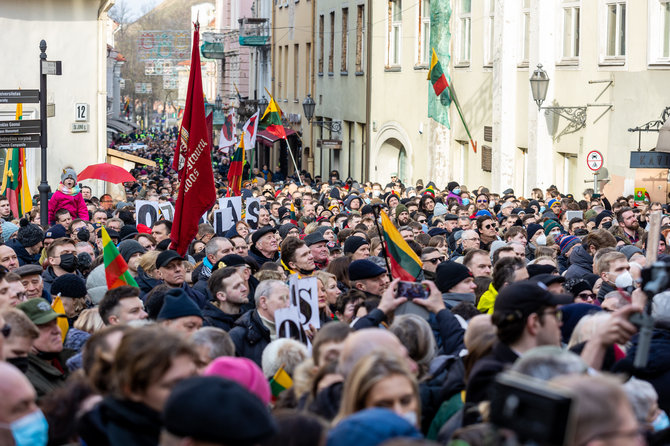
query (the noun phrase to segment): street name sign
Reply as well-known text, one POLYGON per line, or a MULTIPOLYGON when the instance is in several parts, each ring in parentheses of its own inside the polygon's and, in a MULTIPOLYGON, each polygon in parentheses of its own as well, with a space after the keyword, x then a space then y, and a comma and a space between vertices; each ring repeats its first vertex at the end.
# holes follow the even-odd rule
POLYGON ((632 151, 630 154, 630 168, 653 168, 666 169, 670 168, 670 153, 649 151, 632 151))
POLYGON ((39 90, 0 90, 0 104, 30 103, 39 103, 39 90))
POLYGON ((0 136, 0 149, 19 148, 27 148, 40 147, 40 135, 19 135, 17 136, 11 135, 7 136, 0 136))
POLYGON ((30 134, 40 134, 40 120, 18 120, 16 121, 0 121, 0 135, 7 135, 30 134))

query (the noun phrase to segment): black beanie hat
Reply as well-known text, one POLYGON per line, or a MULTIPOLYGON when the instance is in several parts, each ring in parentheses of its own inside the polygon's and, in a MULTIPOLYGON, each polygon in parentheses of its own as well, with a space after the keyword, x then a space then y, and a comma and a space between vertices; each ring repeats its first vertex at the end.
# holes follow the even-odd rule
POLYGON ((157 321, 166 320, 170 320, 190 316, 197 316, 201 318, 203 317, 200 309, 197 305, 186 293, 183 289, 179 288, 171 290, 165 294, 164 303, 157 317, 157 321))
POLYGON ((44 237, 44 233, 40 227, 36 224, 32 224, 25 218, 20 220, 20 227, 17 232, 17 239, 21 245, 25 248, 32 247, 43 241, 44 237))
POLYGON ((451 261, 447 261, 439 264, 436 270, 436 278, 435 282, 438 289, 443 293, 448 293, 450 289, 469 277, 474 277, 467 267, 459 263, 451 261))
POLYGON ((353 253, 357 251, 361 246, 369 244, 364 238, 357 236, 352 236, 347 238, 344 244, 343 249, 344 254, 353 253))
POLYGON ((58 277, 52 282, 51 293, 53 295, 59 295, 63 297, 76 298, 84 298, 87 294, 86 284, 84 280, 77 275, 68 273, 58 277))
POLYGON ((614 218, 614 214, 611 211, 607 210, 603 210, 602 212, 598 214, 595 218, 596 228, 600 228, 601 223, 602 221, 605 217, 609 217, 614 218))
POLYGON ((452 191, 459 186, 458 182, 454 181, 452 181, 448 183, 447 188, 450 192, 452 191))

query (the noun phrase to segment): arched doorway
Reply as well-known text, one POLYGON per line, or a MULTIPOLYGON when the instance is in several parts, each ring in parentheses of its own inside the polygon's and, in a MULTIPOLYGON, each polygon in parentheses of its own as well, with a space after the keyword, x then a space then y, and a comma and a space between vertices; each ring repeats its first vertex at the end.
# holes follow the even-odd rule
POLYGON ((379 150, 378 155, 374 161, 376 172, 376 178, 383 186, 390 181, 392 173, 396 173, 401 181, 406 181, 406 165, 407 153, 402 143, 397 138, 387 138, 382 144, 379 150))

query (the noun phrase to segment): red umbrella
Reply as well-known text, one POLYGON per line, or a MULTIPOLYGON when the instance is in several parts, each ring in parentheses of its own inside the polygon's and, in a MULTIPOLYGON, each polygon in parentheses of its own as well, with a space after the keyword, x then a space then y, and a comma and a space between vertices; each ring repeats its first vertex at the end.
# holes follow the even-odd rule
POLYGON ((133 182, 137 180, 127 171, 122 167, 106 163, 101 163, 86 167, 83 171, 78 174, 77 180, 80 181, 88 179, 97 179, 117 184, 127 182, 133 182))

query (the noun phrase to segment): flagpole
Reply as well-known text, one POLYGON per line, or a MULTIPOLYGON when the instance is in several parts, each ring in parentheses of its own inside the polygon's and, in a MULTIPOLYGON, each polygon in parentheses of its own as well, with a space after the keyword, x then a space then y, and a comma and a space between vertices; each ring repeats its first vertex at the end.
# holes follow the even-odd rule
POLYGON ((288 151, 290 155, 294 165, 298 180, 299 183, 302 187, 303 183, 301 181, 300 177, 300 173, 298 169, 297 165, 292 153, 292 150, 288 141, 288 138, 285 139, 287 145, 288 151))
POLYGON ((386 243, 384 239, 382 232, 381 234, 380 222, 378 221, 380 217, 380 209, 381 205, 374 205, 372 206, 375 217, 375 223, 382 247, 382 252, 384 253, 384 257, 387 269, 387 273, 389 277, 390 281, 392 281, 393 277, 391 273, 391 269, 389 261, 386 247, 386 243))

